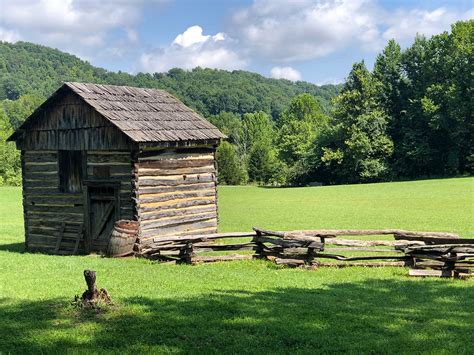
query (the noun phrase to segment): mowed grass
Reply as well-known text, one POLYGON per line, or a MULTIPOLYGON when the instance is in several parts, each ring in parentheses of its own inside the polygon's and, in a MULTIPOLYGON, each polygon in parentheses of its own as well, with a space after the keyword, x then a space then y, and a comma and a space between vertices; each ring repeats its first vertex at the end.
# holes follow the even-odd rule
MULTIPOLYGON (((457 353, 473 354, 474 345, 474 282, 448 279, 410 279, 405 268, 326 268, 314 271, 279 268, 261 260, 192 266, 156 264, 143 259, 108 259, 95 256, 67 257, 22 253, 23 225, 20 188, 0 188, 0 352, 44 352, 207 353, 457 353), (116 305, 103 312, 79 312, 70 305, 72 297, 85 289, 82 272, 87 267, 98 272, 98 286, 107 288, 116 305)), ((366 185, 280 189, 248 187, 221 187, 219 191, 220 231, 246 231, 254 225, 275 229, 356 228, 397 228, 456 232, 474 238, 474 178, 466 178, 366 185)))

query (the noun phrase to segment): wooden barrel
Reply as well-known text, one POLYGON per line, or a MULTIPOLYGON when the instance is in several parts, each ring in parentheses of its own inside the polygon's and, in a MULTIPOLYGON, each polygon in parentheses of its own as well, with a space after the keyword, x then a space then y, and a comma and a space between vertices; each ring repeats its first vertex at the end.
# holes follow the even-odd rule
POLYGON ((117 257, 129 255, 133 252, 133 248, 138 234, 138 229, 139 223, 136 221, 120 220, 114 223, 114 227, 112 231, 107 250, 107 255, 113 257, 117 257))

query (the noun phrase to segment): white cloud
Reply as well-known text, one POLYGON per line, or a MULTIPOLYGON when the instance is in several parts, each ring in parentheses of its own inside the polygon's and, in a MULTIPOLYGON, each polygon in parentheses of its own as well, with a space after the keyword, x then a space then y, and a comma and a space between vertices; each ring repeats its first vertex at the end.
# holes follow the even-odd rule
POLYGON ((203 35, 203 29, 199 26, 192 26, 182 33, 178 35, 170 45, 145 53, 141 57, 141 65, 143 69, 148 72, 161 72, 166 71, 174 67, 178 67, 186 69, 191 69, 198 66, 203 67, 225 69, 229 70, 243 68, 247 64, 232 47, 235 45, 235 41, 230 38, 224 33, 218 33, 214 35, 203 35))
POLYGON ((99 1, 93 0, 0 0, 0 26, 6 31, 13 31, 17 35, 6 39, 11 41, 24 40, 60 48, 81 55, 92 54, 98 48, 113 46, 112 39, 113 31, 122 32, 122 37, 118 41, 126 40, 132 43, 137 41, 137 35, 133 28, 140 21, 142 9, 145 5, 158 2, 155 0, 103 0, 99 1))
POLYGON ((255 0, 252 5, 241 9, 233 16, 232 27, 227 33, 239 39, 244 48, 249 52, 263 60, 277 62, 286 62, 303 61, 325 56, 334 52, 346 49, 351 46, 359 46, 366 50, 379 51, 391 37, 407 44, 412 41, 417 32, 429 36, 449 29, 450 24, 461 19, 472 18, 473 13, 464 13, 444 7, 430 11, 415 9, 399 9, 393 13, 384 8, 375 0, 294 0, 290 2, 283 0, 255 0))
POLYGON ((391 39, 395 39, 401 42, 411 42, 416 33, 422 34, 428 37, 450 29, 451 24, 456 21, 469 19, 474 17, 474 12, 472 9, 464 13, 446 9, 448 8, 443 7, 430 11, 415 9, 409 11, 403 10, 399 10, 389 17, 386 22, 389 27, 383 32, 383 37, 384 41, 391 39))
POLYGON ((209 35, 203 35, 203 29, 199 26, 195 25, 190 27, 184 32, 178 35, 174 40, 172 44, 176 44, 182 47, 189 47, 193 45, 193 44, 197 44, 205 42, 209 40, 213 40, 215 42, 225 40, 225 33, 218 33, 212 37, 209 35))
POLYGON ((10 30, 8 30, 0 26, 0 41, 12 42, 16 42, 19 38, 19 34, 14 31, 10 30))
POLYGON ((298 60, 306 60, 324 56, 348 45, 355 40, 364 43, 373 39, 378 33, 378 12, 380 11, 374 2, 361 0, 343 0, 315 1, 305 0, 288 2, 281 0, 261 0, 254 2, 252 6, 241 10, 233 17, 234 30, 245 45, 264 58, 271 58, 277 61, 288 62, 298 60))
POLYGON ((300 72, 291 67, 287 66, 283 67, 276 66, 271 69, 271 77, 277 79, 286 79, 292 81, 297 81, 301 80, 301 76, 300 72))

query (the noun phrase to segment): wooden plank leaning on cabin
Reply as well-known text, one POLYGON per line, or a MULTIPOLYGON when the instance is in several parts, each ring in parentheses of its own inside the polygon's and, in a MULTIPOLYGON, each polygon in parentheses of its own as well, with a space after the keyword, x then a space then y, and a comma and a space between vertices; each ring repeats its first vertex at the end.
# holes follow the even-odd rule
POLYGON ((216 179, 216 173, 214 147, 201 147, 195 149, 191 148, 181 149, 145 150, 138 155, 137 160, 134 164, 135 174, 134 184, 136 192, 136 208, 140 223, 140 236, 144 244, 151 242, 156 237, 171 235, 182 235, 208 233, 217 232, 216 179))

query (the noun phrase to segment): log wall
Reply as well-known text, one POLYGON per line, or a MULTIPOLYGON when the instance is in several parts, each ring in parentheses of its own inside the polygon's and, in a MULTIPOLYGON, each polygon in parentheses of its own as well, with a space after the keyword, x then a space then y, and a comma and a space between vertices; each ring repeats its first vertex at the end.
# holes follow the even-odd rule
POLYGON ((138 154, 135 163, 135 190, 137 203, 136 208, 137 217, 140 222, 140 237, 143 246, 151 243, 156 238, 172 235, 187 235, 207 233, 215 233, 217 229, 217 200, 215 150, 212 146, 207 148, 183 149, 145 150, 138 154))
MULTIPOLYGON (((60 232, 62 221, 74 226, 84 224, 84 193, 64 193, 59 191, 58 154, 56 150, 36 150, 34 151, 22 151, 23 183, 23 198, 25 229, 25 243, 27 250, 34 251, 53 252, 60 232)), ((132 198, 132 175, 131 152, 88 151, 86 155, 86 166, 87 174, 83 174, 86 179, 94 179, 93 173, 95 167, 105 166, 109 167, 110 179, 120 181, 120 219, 133 219, 134 202, 132 198)), ((84 246, 82 242, 79 248, 80 252, 84 251, 84 246)), ((62 245, 67 246, 73 242, 65 241, 62 245)), ((72 236, 67 230, 64 236, 72 236)))
POLYGON ((60 232, 62 222, 67 222, 77 225, 84 222, 83 209, 83 197, 82 193, 63 193, 59 192, 59 183, 57 151, 26 151, 22 153, 23 159, 23 201, 25 221, 25 228, 26 248, 30 251, 36 251, 53 252, 60 232))

